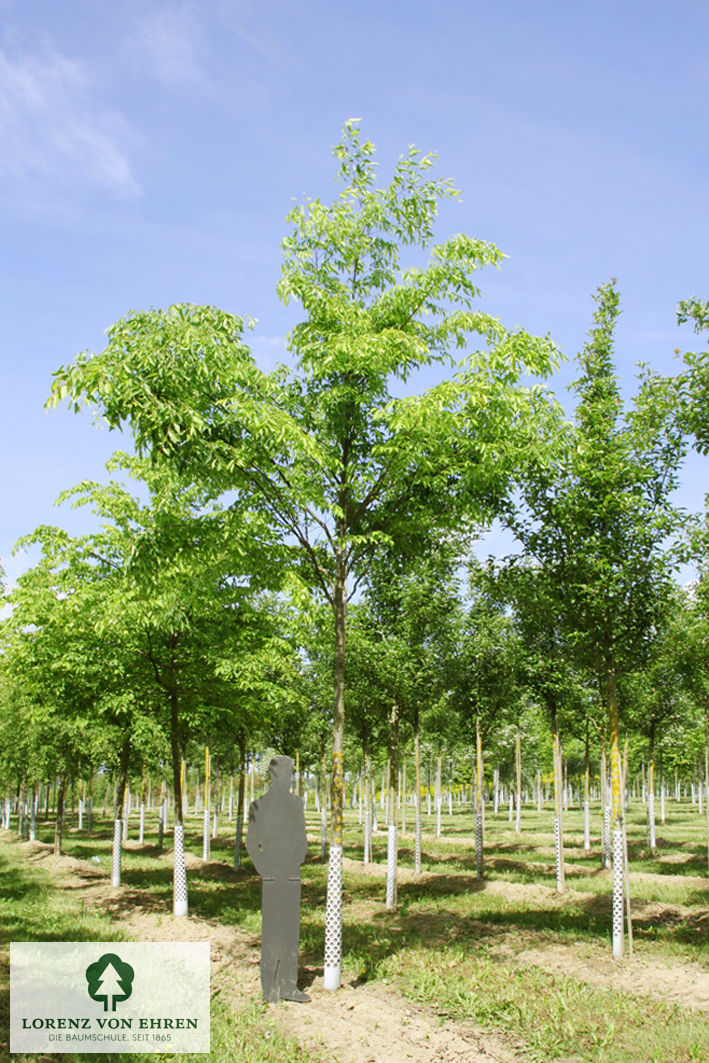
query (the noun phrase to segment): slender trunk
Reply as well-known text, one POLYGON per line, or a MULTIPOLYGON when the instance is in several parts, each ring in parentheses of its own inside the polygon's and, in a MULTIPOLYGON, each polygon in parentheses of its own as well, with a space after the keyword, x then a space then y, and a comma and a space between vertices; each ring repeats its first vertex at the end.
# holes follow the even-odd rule
POLYGON ((705 777, 706 790, 705 795, 706 799, 705 803, 707 823, 707 858, 709 867, 709 709, 705 709, 704 757, 705 777))
POLYGON ((241 852, 244 819, 246 787, 246 735, 242 729, 239 734, 239 776, 237 801, 233 864, 235 870, 239 869, 241 852))
POLYGON ((647 806, 649 843, 652 854, 654 855, 656 850, 655 815, 655 762, 654 755, 656 722, 653 716, 650 722, 650 726, 648 738, 648 781, 647 806))
POLYGON ((441 820, 442 798, 442 785, 441 774, 442 760, 441 749, 439 745, 437 756, 436 769, 435 792, 436 824, 436 837, 441 837, 441 820))
POLYGON ((114 819, 114 827, 112 861, 112 887, 118 887, 121 883, 121 877, 122 847, 121 843, 122 833, 122 819, 127 784, 131 747, 130 735, 126 735, 122 746, 119 765, 119 775, 116 796, 116 807, 114 819))
MULTIPOLYGON (((335 638, 333 723, 331 839, 327 886, 324 970, 324 989, 329 990, 339 989, 341 982, 342 932, 342 865, 344 768, 343 757, 345 714, 345 647, 346 625, 346 526, 344 517, 338 522, 334 592, 334 616, 335 638)), ((342 497, 343 514, 346 507, 346 498, 342 497)))
POLYGON ((363 863, 366 865, 370 863, 372 854, 371 846, 372 842, 371 827, 371 793, 370 762, 367 739, 363 743, 364 782, 363 791, 363 820, 364 844, 363 863))
POLYGON ((584 796, 583 800, 584 806, 584 852, 590 852, 590 753, 589 730, 589 721, 587 717, 586 722, 585 733, 584 768, 584 796))
POLYGON ((174 688, 170 695, 171 731, 170 735, 173 775, 174 832, 173 857, 173 914, 177 917, 186 916, 188 912, 188 896, 184 844, 183 799, 184 767, 180 729, 178 692, 174 688))
POLYGON ((517 728, 516 737, 516 821, 515 828, 518 835, 521 831, 521 813, 522 791, 522 767, 521 744, 521 736, 519 728, 517 728))
POLYGON ((62 851, 62 844, 64 820, 64 806, 66 783, 66 776, 63 771, 59 776, 59 780, 56 798, 56 815, 55 828, 54 855, 61 855, 62 851))
POLYGON ((87 831, 90 836, 92 832, 93 820, 93 792, 94 774, 93 765, 89 762, 88 769, 88 788, 87 811, 87 831))
POLYGON ((553 773, 555 806, 554 827, 557 893, 563 893, 565 889, 564 849, 563 842, 563 815, 561 787, 562 783, 562 776, 561 753, 558 728, 558 721, 556 705, 553 701, 550 706, 553 749, 553 773))
POLYGON ((607 695, 609 722, 611 768, 611 818, 613 830, 613 957, 618 960, 624 956, 624 904, 625 863, 624 858, 624 824, 622 794, 622 772, 615 668, 612 663, 607 670, 607 695))
POLYGON ((475 837, 476 871, 477 878, 483 878, 484 813, 483 790, 483 770, 482 737, 480 714, 479 711, 476 715, 476 759, 475 782, 475 837))
POLYGON ((611 843, 610 839, 611 819, 611 810, 609 794, 606 745, 605 740, 602 738, 601 759, 601 799, 603 847, 604 865, 608 870, 611 866, 611 843))
POLYGON ((319 803, 321 822, 321 860, 325 861, 327 848, 327 776, 325 750, 326 737, 323 731, 321 739, 320 774, 319 797, 319 803))
POLYGON ((404 753, 403 762, 403 767, 399 777, 400 779, 399 795, 401 814, 401 829, 402 837, 406 832, 406 811, 407 789, 407 757, 404 753))
POLYGON ((209 747, 205 745, 205 767, 204 790, 203 829, 203 862, 209 861, 211 854, 211 826, 210 822, 211 804, 211 764, 209 751, 209 747))
POLYGON ((416 708, 414 716, 414 746, 415 768, 415 814, 416 818, 415 831, 415 875, 421 874, 422 811, 421 804, 421 780, 420 747, 419 716, 418 708, 416 708))
POLYGON ((398 706, 393 704, 390 715, 390 747, 389 766, 390 776, 389 780, 388 819, 387 877, 386 890, 386 909, 392 911, 396 909, 397 899, 397 829, 396 822, 395 789, 391 782, 398 776, 398 731, 399 717, 398 706))

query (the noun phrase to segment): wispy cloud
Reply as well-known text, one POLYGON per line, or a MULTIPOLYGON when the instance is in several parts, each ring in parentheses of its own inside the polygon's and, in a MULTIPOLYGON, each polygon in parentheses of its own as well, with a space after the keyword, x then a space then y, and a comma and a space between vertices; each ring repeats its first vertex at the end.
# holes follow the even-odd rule
POLYGON ((168 88, 194 87, 198 84, 206 88, 210 83, 200 58, 203 45, 203 35, 199 20, 189 5, 162 7, 145 15, 127 42, 133 56, 147 64, 147 72, 168 88))
POLYGON ((86 67, 53 50, 11 56, 0 50, 0 178, 16 187, 44 185, 52 189, 90 185, 99 186, 118 196, 135 196, 140 190, 132 171, 127 149, 133 135, 120 115, 100 102, 86 67))

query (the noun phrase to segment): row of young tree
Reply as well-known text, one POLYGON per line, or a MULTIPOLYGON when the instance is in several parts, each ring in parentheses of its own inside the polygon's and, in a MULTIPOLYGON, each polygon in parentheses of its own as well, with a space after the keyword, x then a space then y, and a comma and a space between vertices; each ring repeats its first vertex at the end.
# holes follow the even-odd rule
MULTIPOLYGON (((170 762, 175 817, 175 911, 187 911, 181 767, 191 738, 207 742, 225 772, 237 772, 248 751, 264 744, 322 759, 325 732, 331 729, 331 811, 325 952, 325 987, 340 984, 343 812, 347 752, 349 777, 385 744, 393 774, 408 735, 412 744, 420 853, 420 741, 474 749, 475 836, 482 861, 484 750, 509 726, 522 734, 535 714, 546 720, 552 735, 558 850, 562 847, 560 729, 595 734, 609 761, 615 893, 624 881, 621 723, 653 744, 661 733, 679 762, 695 758, 696 714, 706 706, 704 584, 688 595, 677 588, 672 575, 689 552, 705 557, 706 525, 683 516, 671 503, 688 445, 709 449, 707 353, 686 356, 684 370, 671 380, 643 368, 634 400, 624 403, 615 374, 612 345, 620 298, 614 281, 598 289, 593 327, 579 359, 573 422, 550 390, 532 380, 550 376, 560 357, 550 340, 511 330, 479 309, 478 270, 503 259, 497 248, 462 234, 434 244, 437 205, 458 195, 449 182, 430 177, 432 158, 409 149, 386 186, 377 185, 373 146, 348 122, 336 150, 344 189, 331 205, 311 200, 291 211, 279 295, 302 306, 303 318, 289 333, 290 364, 263 373, 246 345, 244 320, 213 307, 185 305, 131 314, 112 327, 105 350, 82 355, 56 373, 49 404, 91 405, 110 428, 130 431, 136 453, 115 455, 109 467, 134 479, 133 494, 122 482, 84 483, 62 496, 93 509, 101 530, 75 539, 55 528, 40 528, 25 541, 40 543, 43 557, 8 597, 12 612, 3 627, 2 687, 5 781, 75 775, 79 764, 118 765, 121 789, 136 764, 170 762), (483 566, 470 562, 473 536, 498 518, 522 545, 517 557, 483 566), (417 391, 435 367, 438 383, 417 391)), ((680 303, 680 320, 709 328, 709 304, 680 303)), ((614 934, 614 954, 623 954, 622 926, 614 934)))

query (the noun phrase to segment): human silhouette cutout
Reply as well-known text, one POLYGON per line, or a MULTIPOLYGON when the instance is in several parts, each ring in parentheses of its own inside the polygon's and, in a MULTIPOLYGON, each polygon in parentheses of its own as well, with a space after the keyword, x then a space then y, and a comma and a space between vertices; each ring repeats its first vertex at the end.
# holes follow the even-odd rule
POLYGON ((301 887, 300 868, 306 857, 307 847, 303 801, 299 796, 290 792, 293 772, 293 760, 286 756, 276 756, 269 763, 271 785, 265 795, 250 804, 246 845, 248 853, 257 871, 262 877, 262 930, 261 981, 264 1000, 269 1003, 284 1000, 307 1002, 311 998, 297 987, 301 887))

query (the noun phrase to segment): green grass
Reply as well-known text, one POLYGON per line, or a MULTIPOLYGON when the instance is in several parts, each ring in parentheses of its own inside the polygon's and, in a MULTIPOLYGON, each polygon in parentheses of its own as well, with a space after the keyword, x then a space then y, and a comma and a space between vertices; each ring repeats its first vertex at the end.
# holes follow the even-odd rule
MULTIPOLYGON (((435 877, 400 882, 397 913, 384 912, 384 878, 350 870, 345 875, 343 979, 350 982, 388 981, 450 1022, 463 1018, 510 1036, 524 1060, 546 1062, 628 1063, 639 1059, 672 1063, 709 1059, 709 1016, 607 989, 599 989, 515 961, 513 950, 500 951, 500 943, 573 945, 583 955, 610 959, 611 875, 601 864, 599 809, 594 807, 591 854, 583 851, 583 817, 577 809, 564 816, 568 894, 556 894, 551 809, 524 808, 521 835, 514 833, 505 812, 486 815, 484 880, 475 877, 474 820, 467 810, 443 816, 443 837, 434 838, 435 817, 424 817, 423 869, 435 877)), ((707 870, 706 821, 689 803, 668 802, 666 825, 657 824, 657 853, 648 848, 644 810, 634 803, 629 818, 629 855, 637 956, 667 962, 696 962, 709 969, 709 874, 707 870)), ((115 938, 115 928, 96 911, 82 911, 80 899, 49 888, 47 878, 15 858, 0 873, 3 940, 115 938)), ((212 843, 212 862, 189 871, 190 911, 198 916, 258 935, 260 927, 260 882, 245 854, 241 871, 231 870, 233 826, 223 823, 220 838, 212 843)), ((260 1003, 231 1015, 217 998, 213 1010, 213 1058, 259 1063, 309 1059, 295 1046, 285 1044, 260 1003)), ((140 891, 145 904, 170 916, 172 877, 168 833, 164 860, 157 851, 155 818, 148 819, 145 846, 124 851, 123 884, 140 891)), ((327 868, 319 859, 319 843, 313 843, 303 874, 301 960, 312 976, 321 971, 327 868)), ((109 873, 113 824, 99 818, 94 836, 68 831, 64 852, 82 859, 98 858, 105 872, 109 873)), ((345 856, 361 861, 362 834, 351 812, 346 825, 345 856)), ((201 817, 187 817, 187 851, 202 857, 201 817)), ((413 868, 413 815, 408 816, 409 833, 401 838, 400 867, 413 868)), ((374 838, 374 862, 386 862, 386 835, 374 838)), ((320 818, 308 813, 310 834, 319 840, 320 818)), ((40 839, 52 842, 52 824, 41 825, 40 839)))
MULTIPOLYGON (((87 907, 74 890, 54 890, 46 870, 29 866, 6 834, 0 845, 0 1060, 78 1062, 88 1057, 80 1054, 38 1055, 9 1054, 9 942, 14 941, 118 941, 126 939, 111 919, 94 906, 87 907)), ((234 1011, 223 1004, 218 993, 213 993, 211 1009, 211 1060, 238 1063, 317 1063, 316 1059, 280 1033, 267 1007, 259 1001, 234 1011)), ((180 1060, 186 1063, 204 1063, 204 1054, 173 1054, 92 1053, 89 1058, 99 1063, 139 1063, 147 1059, 180 1060)), ((139 875, 148 858, 126 853, 127 864, 135 864, 134 872, 139 875)), ((87 841, 70 837, 66 850, 86 851, 87 841)), ((88 846, 92 853, 104 850, 106 842, 99 836, 98 843, 88 846)), ((158 892, 164 893, 162 870, 158 877, 158 892)))

